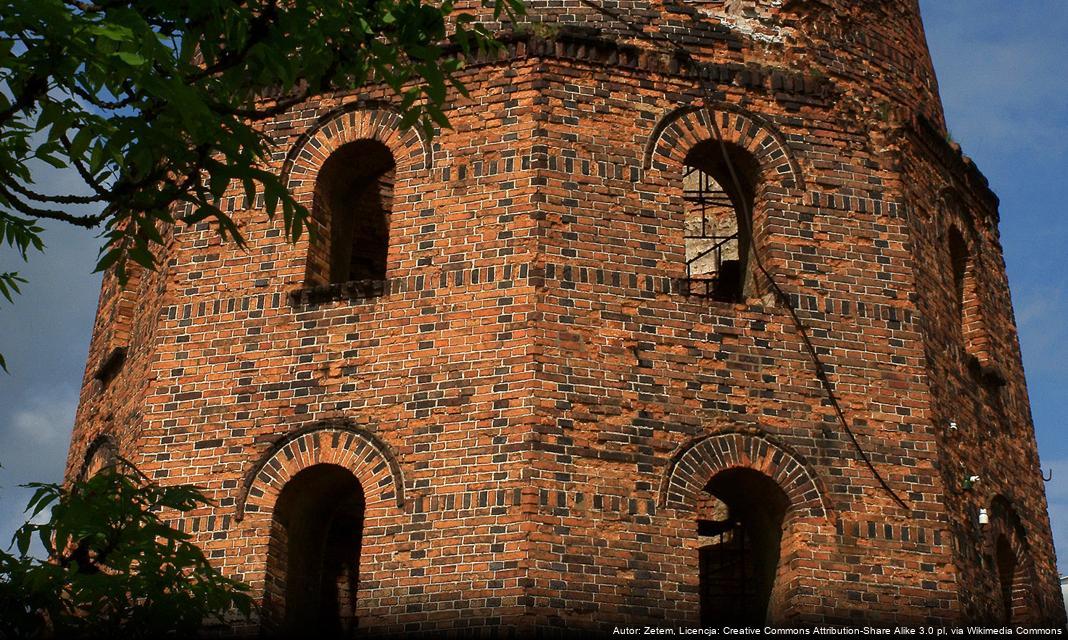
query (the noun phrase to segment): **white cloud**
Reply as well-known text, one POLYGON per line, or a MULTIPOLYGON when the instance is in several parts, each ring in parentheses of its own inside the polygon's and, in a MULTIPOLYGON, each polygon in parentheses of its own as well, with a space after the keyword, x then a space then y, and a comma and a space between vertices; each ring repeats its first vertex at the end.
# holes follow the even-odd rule
POLYGON ((1026 370, 1031 378, 1048 377, 1068 378, 1068 329, 1063 320, 1068 314, 1068 296, 1062 288, 1034 289, 1027 287, 1017 297, 1016 316, 1026 370))
POLYGON ((57 385, 49 389, 42 384, 30 394, 19 397, 16 406, 6 407, 0 406, 0 466, 0 548, 7 548, 14 531, 25 521, 24 507, 33 490, 20 486, 29 482, 53 482, 61 480, 78 398, 77 388, 71 385, 57 385))
POLYGON ((37 396, 29 400, 26 407, 15 411, 11 418, 12 426, 18 437, 37 444, 54 444, 58 441, 67 444, 73 423, 78 401, 77 394, 69 390, 56 396, 37 396))

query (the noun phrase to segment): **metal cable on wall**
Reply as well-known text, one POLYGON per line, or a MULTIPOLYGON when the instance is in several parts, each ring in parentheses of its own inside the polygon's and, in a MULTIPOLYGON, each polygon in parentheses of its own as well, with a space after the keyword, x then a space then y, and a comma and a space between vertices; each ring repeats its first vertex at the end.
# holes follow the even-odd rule
MULTIPOLYGON (((752 219, 748 204, 743 197, 738 204, 742 209, 742 215, 738 216, 741 225, 745 225, 751 251, 758 269, 772 289, 778 302, 786 308, 814 365, 816 375, 839 421, 859 456, 882 487, 900 507, 906 510, 910 509, 908 505, 894 490, 879 472, 851 428, 826 372, 826 368, 810 338, 809 331, 786 294, 766 266, 756 245, 751 223, 752 219)), ((689 49, 672 40, 649 34, 620 14, 589 0, 580 0, 581 3, 603 15, 622 24, 639 38, 677 56, 696 72, 696 79, 708 105, 715 103, 712 91, 705 79, 709 77, 689 49)), ((709 118, 727 169, 737 192, 742 192, 741 180, 732 160, 716 118, 709 118)))

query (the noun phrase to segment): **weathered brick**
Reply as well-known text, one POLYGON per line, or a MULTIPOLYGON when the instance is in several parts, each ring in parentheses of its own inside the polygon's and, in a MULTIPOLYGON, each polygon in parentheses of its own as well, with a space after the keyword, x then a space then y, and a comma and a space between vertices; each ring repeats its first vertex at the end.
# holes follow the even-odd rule
POLYGON ((285 596, 286 529, 276 508, 283 491, 302 470, 339 466, 358 481, 363 518, 355 608, 361 628, 395 633, 503 627, 522 631, 700 620, 699 524, 722 516, 723 477, 779 488, 786 501, 769 616, 788 624, 868 620, 931 623, 1002 620, 1009 601, 1016 621, 1064 624, 1051 536, 998 232, 997 200, 974 165, 948 143, 916 4, 911 1, 616 3, 618 13, 667 38, 652 42, 577 0, 530 0, 531 20, 545 24, 509 35, 504 52, 469 64, 462 75, 472 97, 449 96, 450 128, 429 141, 415 131, 402 132, 385 87, 315 98, 264 125, 278 147, 272 163, 297 198, 314 209, 319 169, 345 143, 373 139, 393 153, 386 279, 330 282, 327 255, 303 238, 295 244, 236 188, 223 199, 248 238, 248 252, 220 242, 207 224, 170 230, 157 273, 137 273, 124 290, 105 276, 67 473, 90 473, 119 453, 161 482, 198 484, 214 502, 178 522, 227 574, 246 580, 275 616, 285 596), (753 262, 740 296, 727 302, 692 296, 687 280, 683 173, 687 163, 715 164, 722 140, 751 188, 753 250, 782 291, 781 297, 753 262), (792 306, 821 362, 822 382, 786 303, 792 306), (126 357, 102 380, 95 373, 120 346, 126 357), (847 433, 826 390, 830 387, 860 448, 847 433), (664 42, 682 43, 694 53, 689 61, 664 42), (988 509, 990 525, 978 525, 978 509, 988 509), (873 468, 905 506, 881 486, 873 468))

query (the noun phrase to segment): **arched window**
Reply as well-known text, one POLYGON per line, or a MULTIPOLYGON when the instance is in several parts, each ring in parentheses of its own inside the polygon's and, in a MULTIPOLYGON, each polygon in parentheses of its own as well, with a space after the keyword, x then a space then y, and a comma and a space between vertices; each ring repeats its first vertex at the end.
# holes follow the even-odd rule
POLYGON ((390 217, 392 206, 395 162, 390 150, 378 140, 363 139, 342 145, 323 164, 316 181, 312 210, 312 215, 318 237, 313 243, 308 260, 306 279, 311 286, 366 280, 380 281, 386 278, 390 217))
POLYGON ((705 141, 695 146, 687 155, 683 181, 683 197, 686 209, 684 231, 688 294, 726 302, 739 302, 753 292, 753 276, 750 261, 751 233, 753 229, 752 213, 755 202, 755 184, 760 166, 749 153, 735 144, 725 142, 726 156, 719 141, 705 141))
POLYGON ((356 627, 356 604, 365 502, 363 488, 353 474, 341 466, 330 464, 317 464, 300 471, 283 487, 276 505, 272 524, 268 570, 268 593, 275 625, 281 623, 282 631, 308 637, 334 636, 351 633, 356 627))
POLYGON ((952 284, 952 311, 954 320, 961 333, 961 341, 967 353, 977 357, 984 363, 988 359, 985 344, 986 340, 981 317, 981 303, 977 283, 975 259, 967 239, 956 225, 950 227, 948 235, 948 244, 950 256, 952 284))
POLYGON ((82 481, 90 479, 104 468, 114 467, 119 462, 119 455, 113 439, 110 435, 102 435, 95 439, 88 448, 77 478, 82 481))
POLYGON ((961 328, 963 334, 966 323, 965 319, 966 299, 969 287, 973 278, 972 260, 967 243, 957 226, 952 226, 949 231, 948 242, 950 255, 953 293, 952 303, 953 316, 961 328))
POLYGON ((1002 618, 1003 623, 1035 623, 1042 619, 1041 611, 1034 592, 1034 570, 1023 525, 1008 499, 998 495, 991 504, 992 550, 997 575, 1002 618))
POLYGON ((699 549, 701 622, 706 625, 726 623, 731 624, 763 624, 767 619, 779 562, 783 522, 790 501, 781 488, 769 477, 753 469, 735 468, 717 473, 707 485, 698 507, 697 529, 701 545, 699 549))

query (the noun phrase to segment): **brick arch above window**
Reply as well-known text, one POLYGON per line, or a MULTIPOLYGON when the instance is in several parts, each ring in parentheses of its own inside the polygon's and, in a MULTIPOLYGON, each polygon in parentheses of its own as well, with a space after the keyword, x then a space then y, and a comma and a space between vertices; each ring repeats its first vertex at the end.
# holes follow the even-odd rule
POLYGON ((282 176, 290 191, 298 202, 310 206, 317 176, 324 163, 336 150, 347 143, 363 140, 376 140, 387 147, 393 155, 397 172, 401 174, 412 171, 429 171, 432 167, 432 151, 429 143, 414 126, 406 131, 400 129, 401 115, 384 106, 359 104, 346 106, 342 111, 325 116, 298 140, 289 153, 283 166, 282 176))
POLYGON ((995 570, 998 561, 997 546, 999 539, 1007 540, 1013 562, 1013 571, 1011 577, 1010 610, 1011 622, 1033 623, 1043 620, 1042 612, 1035 592, 1036 576, 1024 527, 1009 498, 999 494, 991 503, 990 524, 987 541, 988 554, 995 559, 995 570))
POLYGON ((804 189, 805 184, 799 163, 795 159, 782 135, 761 117, 733 106, 719 105, 712 107, 682 107, 665 114, 654 128, 645 147, 643 167, 647 170, 665 171, 673 167, 684 167, 689 151, 702 142, 721 139, 748 151, 760 165, 762 178, 790 189, 804 189))
MULTIPOLYGON (((989 368, 994 366, 991 339, 985 325, 986 305, 985 285, 982 276, 985 272, 982 237, 976 221, 960 194, 952 188, 944 188, 939 195, 938 204, 940 209, 939 224, 940 241, 944 244, 949 258, 946 268, 954 304, 953 321, 959 325, 960 336, 966 353, 975 359, 980 367, 989 368)), ((994 379, 1002 377, 997 372, 994 379)))
POLYGON ((945 187, 938 194, 938 206, 941 212, 940 219, 940 233, 944 236, 949 233, 951 228, 957 228, 967 242, 969 250, 975 253, 979 248, 980 238, 974 217, 969 213, 970 209, 959 192, 951 187, 945 187))
POLYGON ((404 481, 400 465, 386 444, 370 433, 346 423, 318 425, 289 434, 273 445, 248 471, 237 503, 237 519, 241 521, 247 513, 271 513, 282 489, 291 478, 304 469, 319 464, 333 464, 349 470, 359 482, 364 491, 367 508, 392 504, 399 508, 404 509, 404 481))
POLYGON ((824 502, 824 493, 818 486, 814 475, 800 457, 764 436, 752 433, 726 432, 701 438, 683 447, 674 457, 661 484, 660 505, 672 508, 692 510, 711 479, 719 473, 730 469, 745 468, 761 472, 778 484, 789 500, 788 517, 825 517, 830 513, 824 502))
POLYGON ((77 475, 79 481, 86 480, 102 468, 114 465, 119 459, 118 447, 114 437, 108 434, 103 434, 96 437, 87 448, 77 475))

